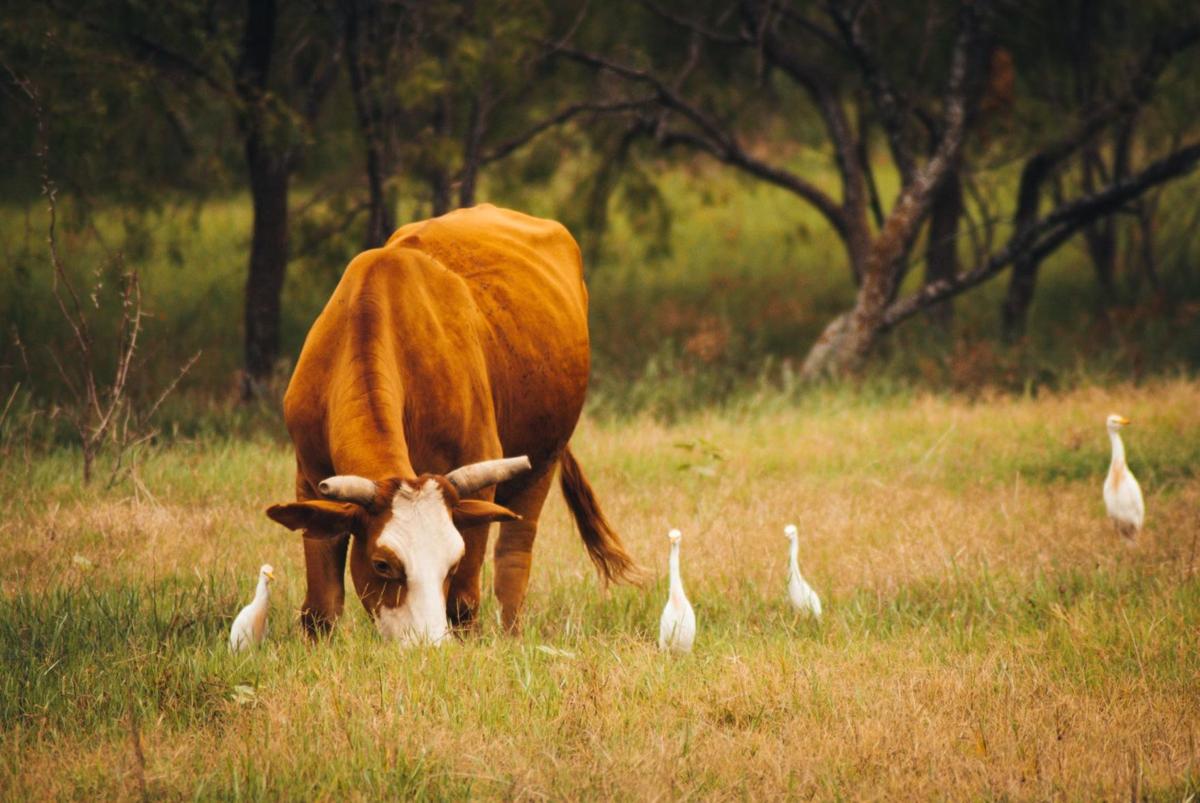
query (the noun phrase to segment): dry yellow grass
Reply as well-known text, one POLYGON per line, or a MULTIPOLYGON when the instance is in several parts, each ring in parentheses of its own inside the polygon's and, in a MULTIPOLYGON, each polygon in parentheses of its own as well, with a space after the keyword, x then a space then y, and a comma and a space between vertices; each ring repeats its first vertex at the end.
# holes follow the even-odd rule
POLYGON ((152 796, 249 797, 743 798, 747 797, 1184 798, 1200 789, 1200 555, 1200 386, 1183 380, 1033 399, 859 401, 839 394, 818 395, 795 405, 776 399, 667 426, 648 419, 583 423, 575 451, 634 554, 664 576, 668 526, 684 530, 683 574, 699 618, 699 638, 692 656, 664 658, 652 643, 665 586, 600 591, 557 494, 544 517, 522 639, 499 635, 494 604, 485 606, 482 632, 443 649, 401 652, 378 639, 355 601, 333 641, 310 648, 292 620, 303 593, 302 555, 294 536, 264 519, 261 508, 288 495, 291 461, 285 448, 264 443, 182 445, 156 458, 141 474, 154 498, 84 493, 67 480, 61 456, 27 468, 20 499, 6 479, 0 545, 6 671, 25 676, 2 687, 4 796, 137 796, 142 776, 152 796), (1103 417, 1113 409, 1134 419, 1127 438, 1132 466, 1146 490, 1148 529, 1137 548, 1124 547, 1105 519, 1099 490, 1108 461, 1103 417), (264 560, 276 565, 273 630, 267 650, 237 659, 224 653, 224 631, 264 560), (795 622, 784 605, 785 525, 800 526, 802 568, 827 602, 820 626, 795 622), (146 762, 143 777, 131 743, 127 710, 136 712, 146 762), (65 649, 74 622, 56 624, 62 614, 94 621, 65 649), (168 624, 140 632, 138 612, 168 624), (97 641, 94 655, 78 654, 89 638, 97 641))

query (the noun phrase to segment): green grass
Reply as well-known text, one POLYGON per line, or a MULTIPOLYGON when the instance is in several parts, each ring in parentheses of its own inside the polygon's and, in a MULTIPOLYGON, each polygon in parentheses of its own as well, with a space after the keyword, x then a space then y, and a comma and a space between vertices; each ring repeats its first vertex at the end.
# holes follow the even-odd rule
POLYGON ((0 789, 4 798, 136 796, 142 773, 131 741, 134 721, 145 757, 144 780, 152 798, 485 798, 807 797, 1114 798, 1178 799, 1200 792, 1200 577, 1200 486, 1195 475, 1200 388, 1185 379, 975 402, 920 394, 869 397, 831 387, 796 400, 781 394, 665 423, 650 416, 586 419, 573 445, 612 520, 656 579, 646 588, 600 588, 555 492, 543 517, 522 636, 503 635, 494 599, 485 599, 479 632, 439 649, 402 650, 381 641, 350 590, 346 614, 331 640, 313 647, 300 634, 295 614, 304 590, 303 559, 294 535, 266 520, 262 509, 290 495, 289 447, 273 439, 205 435, 159 447, 114 489, 82 489, 71 451, 33 452, 0 475, 0 789), (1148 527, 1136 549, 1123 546, 1104 519, 1099 487, 1107 462, 1103 419, 1112 408, 1130 416, 1129 458, 1147 493, 1148 527), (665 587, 665 530, 684 529, 683 572, 701 629, 692 655, 665 657, 653 646, 665 587), (264 560, 276 565, 270 637, 261 651, 234 657, 226 649, 227 629, 264 560), (826 602, 820 625, 796 620, 783 602, 784 525, 795 520, 802 530, 802 567, 826 602))

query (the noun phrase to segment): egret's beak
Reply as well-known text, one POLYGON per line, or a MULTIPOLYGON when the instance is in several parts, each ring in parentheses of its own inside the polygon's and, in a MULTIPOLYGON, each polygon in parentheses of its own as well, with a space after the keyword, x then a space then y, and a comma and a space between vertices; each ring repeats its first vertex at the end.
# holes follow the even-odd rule
POLYGON ((1118 417, 1117 420, 1118 424, 1122 426, 1126 426, 1130 424, 1130 419, 1123 417, 1118 417))
POLYGON ((275 578, 273 571, 271 572, 265 572, 266 576, 269 580, 273 582, 275 578))

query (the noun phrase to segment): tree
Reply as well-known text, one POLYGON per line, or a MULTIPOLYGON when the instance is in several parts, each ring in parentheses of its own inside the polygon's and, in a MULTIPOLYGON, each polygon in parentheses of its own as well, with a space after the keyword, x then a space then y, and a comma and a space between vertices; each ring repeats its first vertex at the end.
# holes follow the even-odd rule
POLYGON ((610 57, 611 46, 565 49, 567 56, 651 94, 650 104, 631 110, 661 148, 695 150, 786 190, 818 211, 841 240, 858 289, 853 307, 831 320, 805 359, 803 375, 810 379, 859 367, 884 332, 919 309, 944 302, 1015 263, 1013 282, 1020 293, 1031 292, 1037 263, 1072 234, 1144 192, 1192 168, 1191 146, 1177 147, 1141 171, 1110 180, 1077 198, 1063 200, 1048 214, 1039 216, 1040 187, 1057 166, 1107 125, 1152 96, 1156 79, 1174 55, 1193 43, 1195 11, 1181 15, 1188 25, 1162 14, 1149 26, 1154 33, 1141 69, 1124 93, 1083 117, 1075 128, 1036 147, 1022 170, 1012 234, 999 248, 977 255, 975 264, 962 271, 954 263, 958 253, 944 246, 964 207, 954 185, 987 150, 986 142, 971 143, 975 114, 999 62, 990 55, 1000 44, 1021 62, 1021 21, 996 12, 988 1, 920 5, 853 3, 741 3, 710 8, 706 17, 645 2, 650 17, 685 34, 687 50, 666 51, 677 60, 671 68, 658 50, 631 48, 635 56, 621 60, 610 57), (798 112, 818 119, 842 189, 838 199, 778 160, 760 154, 746 144, 746 126, 762 126, 763 106, 746 99, 767 93, 779 108, 794 97, 784 91, 794 86, 806 102, 798 112), (878 125, 901 187, 885 210, 868 159, 871 126, 878 125), (898 299, 915 242, 927 228, 928 283, 917 294, 898 299), (912 43, 901 53, 885 45, 894 40, 912 43), (773 79, 778 75, 787 80, 782 89, 773 79), (848 108, 861 111, 853 121, 848 108))
POLYGON ((405 179, 420 181, 432 215, 475 204, 482 170, 513 155, 540 135, 582 114, 604 110, 590 102, 559 104, 556 97, 571 95, 575 78, 550 67, 548 60, 556 30, 569 30, 580 21, 545 2, 482 0, 457 5, 416 3, 411 0, 351 0, 333 6, 343 25, 347 69, 360 133, 363 142, 368 193, 366 247, 380 246, 392 232, 395 216, 387 187, 405 179))
MULTIPOLYGON (((257 395, 279 356, 280 294, 289 256, 289 185, 340 63, 339 41, 318 7, 307 3, 278 7, 274 0, 237 0, 146 5, 136 0, 98 1, 53 6, 56 41, 66 59, 90 63, 113 63, 125 69, 149 73, 149 79, 161 85, 179 87, 184 104, 164 103, 164 113, 179 133, 189 131, 188 119, 196 117, 197 97, 217 100, 236 123, 253 209, 250 251, 245 289, 243 398, 257 395)), ((206 124, 204 133, 220 137, 220 128, 206 124)))

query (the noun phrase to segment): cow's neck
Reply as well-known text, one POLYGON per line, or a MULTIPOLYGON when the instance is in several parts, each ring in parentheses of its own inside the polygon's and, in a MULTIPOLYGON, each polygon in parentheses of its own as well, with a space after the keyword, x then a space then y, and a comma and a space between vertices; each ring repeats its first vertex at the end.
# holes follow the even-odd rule
POLYGON ((352 391, 346 391, 344 399, 334 401, 333 408, 338 411, 328 434, 335 473, 354 474, 375 479, 397 476, 409 478, 417 476, 412 467, 404 423, 404 393, 396 380, 387 379, 385 373, 365 371, 352 391))

